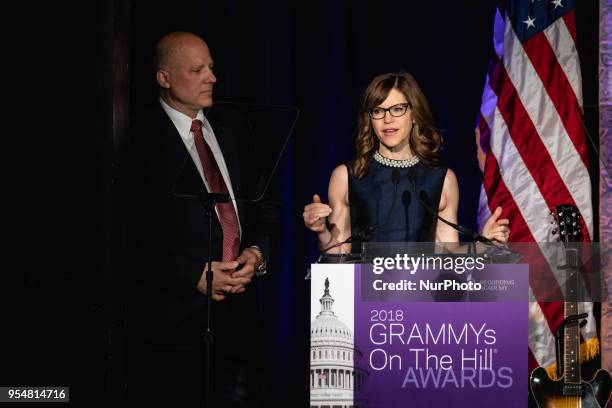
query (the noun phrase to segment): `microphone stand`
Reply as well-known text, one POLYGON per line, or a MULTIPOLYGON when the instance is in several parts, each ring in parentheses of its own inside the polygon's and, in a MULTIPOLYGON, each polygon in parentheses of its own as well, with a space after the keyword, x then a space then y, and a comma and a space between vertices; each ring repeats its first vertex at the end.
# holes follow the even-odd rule
POLYGON ((433 209, 427 204, 428 200, 427 194, 423 191, 416 193, 416 171, 411 167, 408 171, 408 176, 411 183, 412 192, 423 206, 430 214, 459 232, 464 235, 470 236, 473 240, 468 245, 468 255, 472 254, 475 258, 477 255, 476 243, 481 242, 489 244, 494 244, 491 240, 479 234, 475 231, 457 224, 451 222, 438 215, 438 212, 433 209))
POLYGON ((475 258, 477 255, 477 251, 476 246, 477 242, 480 242, 488 244, 494 244, 491 240, 479 234, 475 231, 460 225, 451 222, 443 218, 428 205, 427 206, 426 200, 422 196, 426 194, 422 192, 417 196, 424 208, 438 219, 464 235, 470 236, 473 240, 468 245, 468 255, 472 254, 475 258))
POLYGON ((213 305, 212 300, 213 275, 212 266, 212 238, 213 214, 217 203, 225 203, 230 201, 230 196, 226 193, 203 193, 198 197, 205 208, 206 215, 208 219, 209 234, 208 247, 206 279, 207 287, 206 291, 207 301, 207 307, 206 326, 204 336, 206 345, 205 358, 205 374, 206 382, 205 386, 206 394, 206 407, 212 407, 211 401, 212 383, 212 350, 214 339, 214 333, 212 325, 212 309, 213 305))

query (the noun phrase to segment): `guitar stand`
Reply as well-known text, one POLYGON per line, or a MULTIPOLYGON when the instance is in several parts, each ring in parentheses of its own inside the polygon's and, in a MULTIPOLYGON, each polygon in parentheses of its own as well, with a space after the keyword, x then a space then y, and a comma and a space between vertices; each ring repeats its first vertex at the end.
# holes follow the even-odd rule
POLYGON ((563 374, 563 362, 562 353, 564 342, 563 344, 563 339, 566 326, 579 320, 580 320, 579 324, 580 328, 586 325, 587 320, 582 320, 580 319, 585 319, 588 317, 588 313, 584 313, 576 315, 568 316, 561 324, 555 335, 555 342, 557 370, 557 378, 561 378, 563 374))

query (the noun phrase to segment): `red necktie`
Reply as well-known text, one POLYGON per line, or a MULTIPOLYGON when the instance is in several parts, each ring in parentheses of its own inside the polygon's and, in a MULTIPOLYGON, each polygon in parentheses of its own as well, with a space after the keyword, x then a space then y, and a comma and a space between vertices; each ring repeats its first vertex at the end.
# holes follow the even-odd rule
MULTIPOLYGON (((191 130, 193 132, 196 149, 202 165, 205 178, 208 184, 209 192, 220 193, 228 193, 228 189, 224 181, 217 163, 209 146, 204 139, 202 131, 202 122, 196 119, 192 121, 191 130)), ((226 203, 217 203, 216 208, 223 233, 223 261, 233 261, 239 256, 240 240, 239 223, 233 203, 231 201, 226 203)))

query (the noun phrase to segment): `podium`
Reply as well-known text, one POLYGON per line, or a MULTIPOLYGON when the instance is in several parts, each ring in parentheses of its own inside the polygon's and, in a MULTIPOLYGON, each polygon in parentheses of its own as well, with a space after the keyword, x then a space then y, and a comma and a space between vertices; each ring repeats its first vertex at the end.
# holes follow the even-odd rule
POLYGON ((310 406, 399 407, 470 406, 523 407, 527 403, 528 273, 528 265, 495 262, 502 253, 475 256, 459 251, 440 251, 438 244, 392 244, 386 243, 364 248, 360 253, 325 255, 311 267, 311 295, 310 406))

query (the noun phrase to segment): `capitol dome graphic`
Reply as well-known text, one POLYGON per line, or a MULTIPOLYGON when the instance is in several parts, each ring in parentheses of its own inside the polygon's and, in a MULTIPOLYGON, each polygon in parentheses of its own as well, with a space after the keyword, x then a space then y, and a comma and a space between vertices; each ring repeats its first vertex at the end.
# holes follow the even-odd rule
POLYGON ((323 295, 320 299, 321 308, 319 313, 311 323, 310 336, 311 340, 310 361, 310 408, 356 408, 360 405, 354 402, 354 392, 359 390, 365 381, 366 373, 361 370, 355 370, 354 359, 360 357, 360 353, 354 347, 353 331, 334 314, 333 307, 334 299, 330 293, 330 280, 326 277, 323 295))

